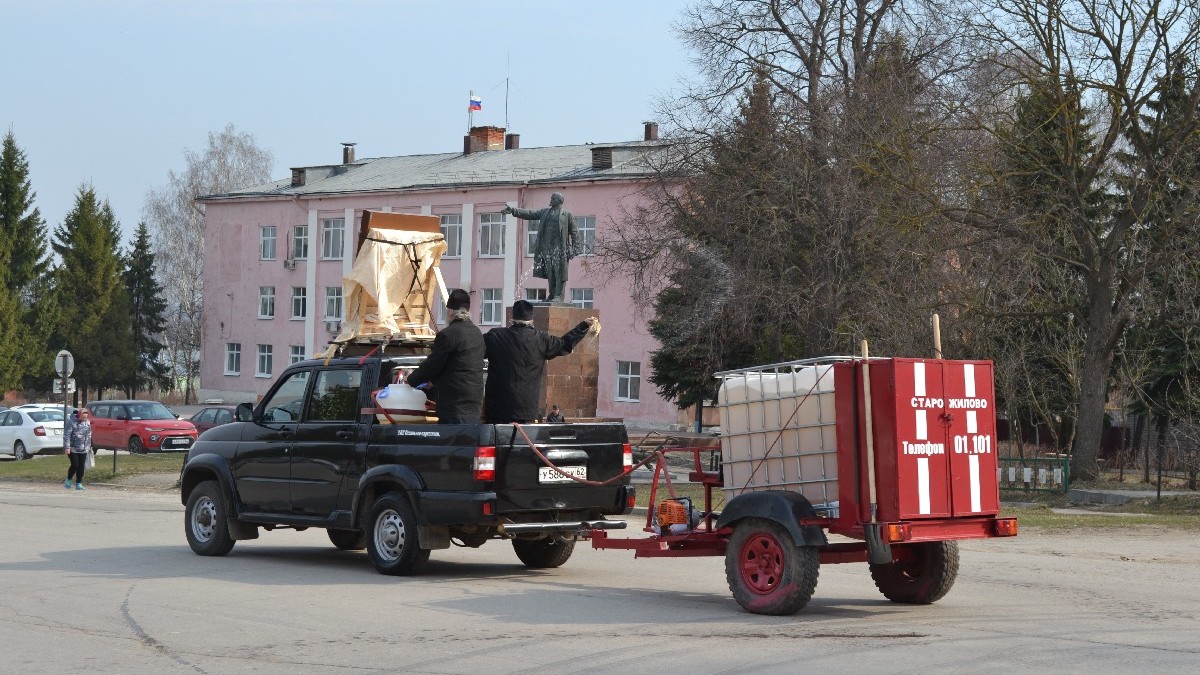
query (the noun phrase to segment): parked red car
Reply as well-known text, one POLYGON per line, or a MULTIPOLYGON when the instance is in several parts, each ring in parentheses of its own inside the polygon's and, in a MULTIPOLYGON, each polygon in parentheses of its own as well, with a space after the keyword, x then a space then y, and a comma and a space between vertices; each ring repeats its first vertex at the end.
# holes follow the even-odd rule
POLYGON ((233 422, 236 406, 230 405, 215 405, 204 408, 188 419, 195 425, 198 433, 202 433, 207 430, 214 427, 233 422))
POLYGON ((133 400, 94 401, 87 405, 92 417, 93 437, 93 446, 97 448, 127 449, 130 453, 187 451, 198 437, 196 427, 189 421, 179 419, 159 402, 133 400))

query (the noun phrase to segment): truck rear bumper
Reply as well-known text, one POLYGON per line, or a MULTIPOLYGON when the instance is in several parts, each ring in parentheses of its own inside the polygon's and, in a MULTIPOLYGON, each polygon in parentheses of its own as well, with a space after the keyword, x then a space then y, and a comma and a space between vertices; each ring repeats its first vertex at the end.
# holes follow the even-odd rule
POLYGON ((584 530, 601 530, 624 529, 628 526, 626 521, 597 520, 586 520, 584 521, 548 522, 536 523, 520 523, 502 524, 500 528, 501 534, 515 534, 553 532, 578 532, 584 530))

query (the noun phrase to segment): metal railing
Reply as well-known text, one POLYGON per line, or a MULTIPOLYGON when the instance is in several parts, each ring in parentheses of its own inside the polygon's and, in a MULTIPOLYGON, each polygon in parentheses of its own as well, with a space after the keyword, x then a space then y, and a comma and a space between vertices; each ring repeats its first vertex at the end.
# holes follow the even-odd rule
POLYGON ((1066 493, 1070 489, 1069 457, 999 457, 998 479, 1000 489, 1013 491, 1066 493))

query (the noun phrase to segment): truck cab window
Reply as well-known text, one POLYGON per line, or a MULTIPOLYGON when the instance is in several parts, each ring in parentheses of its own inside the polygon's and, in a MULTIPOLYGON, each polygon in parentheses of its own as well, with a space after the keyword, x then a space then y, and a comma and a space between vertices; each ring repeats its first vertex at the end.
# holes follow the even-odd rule
POLYGON ((311 371, 305 370, 292 373, 275 391, 264 405, 264 421, 273 422, 295 422, 299 420, 304 401, 304 397, 311 371))
POLYGON ((308 421, 355 421, 358 415, 358 398, 362 376, 362 370, 343 370, 323 370, 318 373, 312 396, 312 404, 309 409, 308 421))

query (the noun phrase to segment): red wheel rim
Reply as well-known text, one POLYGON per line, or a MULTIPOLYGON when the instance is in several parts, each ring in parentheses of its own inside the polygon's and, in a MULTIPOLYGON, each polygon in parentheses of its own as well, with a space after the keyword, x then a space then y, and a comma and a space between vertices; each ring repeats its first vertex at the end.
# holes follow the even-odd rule
POLYGON ((779 585, 784 569, 784 551, 776 539, 768 534, 758 534, 749 538, 742 546, 739 557, 740 573, 745 586, 754 592, 764 594, 771 592, 779 585))

